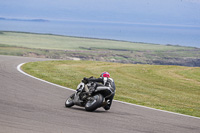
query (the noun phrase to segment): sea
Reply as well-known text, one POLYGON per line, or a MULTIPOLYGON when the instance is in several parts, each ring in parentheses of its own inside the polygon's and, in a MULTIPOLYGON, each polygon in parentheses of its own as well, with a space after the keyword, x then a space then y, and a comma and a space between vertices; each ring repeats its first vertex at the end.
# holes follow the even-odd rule
POLYGON ((140 42, 156 44, 171 45, 176 45, 194 47, 200 48, 200 27, 196 26, 178 25, 162 25, 154 24, 156 25, 151 24, 131 23, 122 23, 108 22, 104 22, 72 21, 65 21, 53 20, 47 21, 39 20, 35 21, 9 20, 0 20, 0 31, 11 31, 28 32, 48 34, 53 34, 71 36, 92 38, 107 39, 124 41, 135 42, 140 42))

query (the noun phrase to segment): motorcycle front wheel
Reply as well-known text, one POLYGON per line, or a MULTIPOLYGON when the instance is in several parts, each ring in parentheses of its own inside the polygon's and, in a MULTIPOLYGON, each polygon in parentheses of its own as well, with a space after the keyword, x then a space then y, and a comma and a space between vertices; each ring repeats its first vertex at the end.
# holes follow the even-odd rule
POLYGON ((73 99, 75 94, 73 94, 68 98, 67 99, 65 103, 65 107, 72 107, 74 104, 73 99))
POLYGON ((103 100, 103 96, 101 94, 97 94, 93 96, 92 96, 87 102, 85 106, 85 110, 87 111, 91 111, 91 112, 96 110, 97 108, 101 107, 103 100))

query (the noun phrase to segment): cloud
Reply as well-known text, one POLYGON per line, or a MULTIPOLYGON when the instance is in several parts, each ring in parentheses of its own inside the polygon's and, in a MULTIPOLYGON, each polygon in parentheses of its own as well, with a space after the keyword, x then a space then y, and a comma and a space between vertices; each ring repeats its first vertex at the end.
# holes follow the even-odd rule
POLYGON ((197 3, 200 4, 200 0, 184 0, 184 1, 193 3, 197 3))

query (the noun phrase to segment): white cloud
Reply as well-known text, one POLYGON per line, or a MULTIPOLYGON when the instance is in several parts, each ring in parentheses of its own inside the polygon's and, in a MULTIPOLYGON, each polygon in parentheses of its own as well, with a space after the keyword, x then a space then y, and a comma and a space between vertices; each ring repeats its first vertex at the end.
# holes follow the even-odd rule
POLYGON ((184 0, 184 1, 193 3, 197 3, 200 4, 200 0, 184 0))

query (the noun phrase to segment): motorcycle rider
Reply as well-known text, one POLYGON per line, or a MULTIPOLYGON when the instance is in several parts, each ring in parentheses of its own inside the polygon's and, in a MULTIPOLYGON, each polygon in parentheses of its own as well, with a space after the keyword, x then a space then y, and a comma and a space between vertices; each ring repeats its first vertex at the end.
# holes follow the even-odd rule
MULTIPOLYGON (((95 89, 99 86, 102 86, 103 85, 111 88, 114 89, 114 93, 116 88, 115 89, 115 85, 114 81, 111 77, 110 79, 110 74, 107 72, 103 72, 100 76, 100 78, 93 78, 95 77, 85 78, 81 81, 85 83, 92 82, 97 82, 97 83, 94 89, 95 89), (100 83, 102 84, 97 84, 100 83)), ((113 98, 114 98, 115 93, 109 97, 105 99, 107 103, 108 104, 104 106, 105 111, 106 110, 109 110, 111 106, 113 98)))

